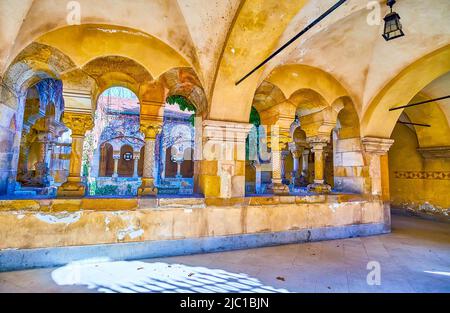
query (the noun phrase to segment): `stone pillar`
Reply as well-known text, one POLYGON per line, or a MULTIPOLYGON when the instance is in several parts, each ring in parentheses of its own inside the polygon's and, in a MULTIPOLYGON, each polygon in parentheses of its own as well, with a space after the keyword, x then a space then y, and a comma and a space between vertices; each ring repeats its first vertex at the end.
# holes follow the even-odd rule
POLYGON ((300 187, 301 185, 302 174, 300 171, 300 159, 302 156, 304 151, 304 147, 294 142, 290 142, 292 143, 289 143, 289 149, 292 155, 293 159, 292 183, 293 186, 300 187))
POLYGON ((289 194, 289 187, 284 184, 283 177, 283 172, 282 168, 283 164, 283 151, 286 147, 290 139, 289 132, 284 130, 277 126, 271 126, 270 137, 268 134, 268 146, 271 150, 272 162, 272 183, 268 186, 268 190, 272 191, 276 195, 285 195, 289 194))
POLYGON ((365 137, 361 139, 364 149, 365 163, 368 169, 368 173, 369 177, 366 181, 365 188, 365 193, 377 196, 383 196, 383 186, 382 182, 384 178, 382 176, 383 170, 382 165, 387 166, 387 162, 383 160, 383 156, 387 156, 388 151, 394 142, 392 139, 379 138, 371 137, 365 137))
POLYGON ((262 168, 261 164, 254 162, 255 174, 255 193, 257 194, 261 194, 262 192, 262 168))
POLYGON ((155 180, 154 174, 155 162, 155 155, 156 137, 162 131, 161 123, 156 121, 141 121, 141 131, 145 136, 144 159, 143 172, 142 183, 138 190, 138 196, 157 196, 157 189, 154 184, 155 180))
POLYGON ((115 153, 113 155, 114 167, 114 171, 112 176, 113 178, 117 178, 119 177, 118 172, 118 167, 121 156, 119 151, 119 154, 115 153))
POLYGON ((282 183, 287 185, 289 182, 286 177, 286 159, 288 156, 290 152, 286 150, 283 150, 281 153, 281 166, 280 170, 281 174, 282 183))
POLYGON ((138 178, 139 177, 138 172, 139 162, 140 158, 140 154, 136 154, 133 156, 134 160, 134 171, 133 176, 134 178, 138 178))
POLYGON ((92 129, 94 125, 92 115, 83 113, 64 112, 63 121, 68 128, 72 130, 72 148, 70 158, 69 176, 66 183, 63 184, 58 190, 58 197, 81 197, 85 195, 86 187, 83 183, 81 177, 82 156, 84 140, 86 132, 92 129))
POLYGON ((306 179, 304 180, 308 181, 309 175, 309 157, 310 151, 309 149, 305 149, 302 154, 302 176, 306 179))
POLYGON ((325 159, 324 154, 324 150, 328 144, 329 140, 327 137, 315 137, 313 138, 308 138, 308 142, 309 142, 312 148, 311 150, 314 155, 315 162, 314 164, 315 172, 314 183, 309 185, 308 186, 308 191, 321 194, 331 192, 331 186, 325 183, 324 177, 325 159))
POLYGON ((198 164, 198 179, 196 188, 208 198, 221 198, 225 199, 245 196, 245 166, 246 152, 245 145, 247 136, 253 125, 246 123, 240 123, 221 121, 205 120, 202 125, 202 144, 201 155, 196 156, 201 160, 198 164))
POLYGON ((35 165, 35 180, 41 185, 45 187, 49 185, 50 181, 49 176, 49 164, 48 159, 49 151, 48 146, 49 148, 49 138, 50 136, 48 132, 43 131, 38 133, 36 141, 39 147, 38 152, 39 150, 38 159, 35 165))
POLYGON ((367 170, 368 176, 365 183, 364 190, 366 194, 378 197, 383 201, 384 207, 384 216, 385 232, 390 232, 391 228, 390 197, 389 192, 389 180, 388 157, 388 151, 395 141, 387 138, 365 137, 361 139, 364 149, 364 159, 367 170))
POLYGON ((183 177, 181 173, 181 166, 184 160, 178 160, 176 161, 177 165, 177 171, 176 178, 180 179, 181 178, 183 177))

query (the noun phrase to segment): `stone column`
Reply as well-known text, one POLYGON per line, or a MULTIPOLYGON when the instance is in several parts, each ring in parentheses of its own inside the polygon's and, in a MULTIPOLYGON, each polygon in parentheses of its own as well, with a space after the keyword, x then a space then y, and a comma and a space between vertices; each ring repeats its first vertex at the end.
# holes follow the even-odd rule
POLYGON ((182 174, 181 173, 181 166, 184 160, 176 160, 177 166, 177 171, 176 178, 181 179, 179 178, 183 178, 182 174))
POLYGON ((268 146, 271 150, 272 162, 272 183, 268 186, 268 190, 272 191, 275 195, 284 195, 289 194, 289 187, 283 183, 283 177, 282 162, 283 156, 282 157, 283 151, 286 147, 289 140, 290 140, 288 131, 280 130, 279 126, 272 126, 270 134, 268 137, 268 146))
POLYGON ((58 197, 83 197, 86 191, 86 187, 83 183, 81 177, 82 156, 84 140, 86 132, 92 129, 94 125, 92 115, 90 114, 80 113, 64 112, 63 121, 68 128, 72 130, 72 148, 70 158, 69 176, 66 183, 63 184, 58 190, 58 197))
POLYGON ((140 154, 136 154, 133 156, 134 160, 134 171, 133 176, 134 178, 138 178, 139 177, 138 172, 139 162, 140 158, 140 154))
MULTIPOLYGON (((371 137, 365 137, 361 139, 364 149, 365 163, 368 168, 368 173, 369 177, 365 185, 365 193, 377 196, 383 196, 383 185, 382 183, 383 179, 382 175, 383 171, 382 165, 385 164, 387 167, 387 162, 383 161, 383 157, 386 156, 390 148, 394 142, 392 139, 379 138, 371 137)), ((384 189, 389 190, 385 186, 384 189)))
POLYGON ((114 167, 114 171, 112 176, 113 178, 117 178, 119 177, 118 172, 118 167, 121 156, 119 151, 119 154, 115 153, 113 155, 114 167))
POLYGON ((292 155, 293 159, 292 183, 293 186, 300 187, 301 185, 301 180, 302 174, 300 171, 300 159, 302 156, 304 151, 304 147, 294 142, 290 142, 292 143, 289 143, 289 149, 292 155))
POLYGON ((390 198, 389 187, 388 151, 395 141, 387 138, 365 137, 362 140, 364 151, 365 166, 369 177, 367 177, 364 188, 364 192, 373 196, 379 197, 382 202, 383 200, 384 208, 384 217, 385 231, 389 232, 391 228, 390 198))
POLYGON ((262 192, 262 168, 261 164, 260 164, 255 161, 253 164, 255 169, 255 193, 257 194, 261 194, 262 192))
POLYGON ((154 184, 155 180, 154 174, 155 162, 155 153, 156 137, 162 131, 161 123, 156 121, 141 121, 141 131, 145 136, 144 159, 143 172, 142 183, 138 190, 138 196, 157 196, 157 189, 154 184))
POLYGON ((308 186, 308 191, 321 194, 331 192, 331 186, 325 183, 324 176, 325 161, 324 154, 324 150, 330 140, 326 137, 315 137, 313 138, 308 138, 308 142, 309 142, 312 148, 311 150, 314 155, 315 162, 314 164, 315 172, 314 183, 309 185, 308 186))
POLYGON ((286 150, 283 150, 281 153, 281 166, 280 170, 281 174, 282 183, 287 185, 288 184, 289 184, 288 180, 286 178, 286 159, 288 156, 290 152, 286 150))
POLYGON ((308 181, 309 173, 309 157, 310 151, 309 149, 305 149, 302 154, 302 176, 306 179, 304 180, 308 181))
POLYGON ((43 132, 38 133, 37 137, 36 142, 39 146, 38 152, 39 150, 38 160, 35 166, 35 176, 36 182, 39 182, 42 186, 46 187, 50 184, 49 173, 49 166, 48 162, 49 148, 48 150, 49 144, 50 136, 48 132, 43 131, 43 132))
POLYGON ((202 193, 208 198, 220 198, 225 199, 245 196, 245 167, 246 151, 245 147, 246 139, 253 125, 246 123, 240 123, 208 120, 203 121, 201 155, 196 155, 201 161, 198 162, 198 177, 196 189, 202 193))

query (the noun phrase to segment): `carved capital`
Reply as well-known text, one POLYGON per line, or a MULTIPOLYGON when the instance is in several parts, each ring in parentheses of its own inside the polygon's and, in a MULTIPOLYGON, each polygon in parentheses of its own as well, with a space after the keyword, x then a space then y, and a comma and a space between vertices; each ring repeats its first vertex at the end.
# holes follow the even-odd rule
POLYGON ((68 112, 64 112, 63 119, 64 124, 72 131, 72 136, 76 136, 81 137, 85 136, 86 131, 90 130, 94 127, 94 122, 91 114, 74 113, 68 112))
POLYGON ((393 145, 394 141, 393 139, 384 138, 370 137, 364 137, 363 139, 362 137, 362 142, 365 152, 379 155, 383 155, 387 153, 392 145, 393 145))
POLYGON ((152 122, 146 121, 145 123, 141 123, 140 130, 144 135, 146 139, 156 139, 157 135, 161 133, 162 129, 162 125, 161 122, 156 121, 152 122))
POLYGON ((321 145, 326 146, 331 140, 330 136, 322 135, 316 135, 318 136, 309 137, 307 138, 307 142, 313 147, 316 145, 321 145))
POLYGON ((295 158, 300 158, 302 155, 304 151, 305 147, 298 143, 293 142, 289 143, 289 149, 294 159, 295 158))

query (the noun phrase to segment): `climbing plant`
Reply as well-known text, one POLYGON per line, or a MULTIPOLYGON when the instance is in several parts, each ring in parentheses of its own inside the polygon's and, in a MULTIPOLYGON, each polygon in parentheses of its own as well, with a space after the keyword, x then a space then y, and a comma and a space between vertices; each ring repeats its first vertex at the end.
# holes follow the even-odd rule
POLYGON ((250 144, 255 145, 258 150, 259 148, 259 141, 260 137, 259 130, 259 126, 261 125, 261 121, 260 116, 257 110, 252 106, 249 121, 249 123, 254 125, 256 128, 256 136, 257 137, 252 139, 254 140, 256 139, 256 142, 249 142, 252 137, 251 135, 247 137, 246 142, 246 159, 249 160, 250 156, 250 144))
POLYGON ((261 125, 261 121, 260 116, 257 110, 253 107, 251 109, 249 124, 250 123, 258 127, 261 125))
POLYGON ((178 104, 180 110, 184 111, 193 112, 193 113, 189 119, 190 123, 194 126, 195 117, 196 113, 196 108, 188 99, 183 96, 179 95, 174 95, 167 98, 167 103, 171 104, 172 105, 178 104))

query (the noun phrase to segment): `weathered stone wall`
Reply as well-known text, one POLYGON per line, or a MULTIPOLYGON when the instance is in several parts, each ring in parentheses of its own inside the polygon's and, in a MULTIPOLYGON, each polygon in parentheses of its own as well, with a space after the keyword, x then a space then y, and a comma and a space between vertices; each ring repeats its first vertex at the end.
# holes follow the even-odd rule
POLYGON ((20 201, 0 201, 0 249, 19 249, 117 243, 126 242, 168 240, 233 235, 267 233, 352 225, 384 223, 383 204, 379 199, 358 196, 330 195, 328 196, 290 197, 265 197, 232 199, 228 200, 208 199, 95 199, 20 201))
POLYGON ((450 158, 425 158, 416 150, 419 146, 416 135, 407 126, 401 125, 397 125, 392 136, 395 142, 389 153, 390 183, 392 206, 398 209, 440 217, 445 217, 450 220, 450 158))
POLYGON ((360 138, 348 138, 350 139, 335 140, 336 144, 334 148, 334 181, 335 183, 334 188, 338 191, 345 192, 360 193, 364 193, 364 183, 365 179, 368 175, 368 173, 365 169, 362 147, 360 138))
POLYGON ((0 85, 0 195, 8 193, 8 188, 14 188, 15 184, 15 180, 17 173, 17 166, 19 154, 21 133, 22 129, 23 109, 16 109, 19 105, 17 98, 9 89, 0 85))

